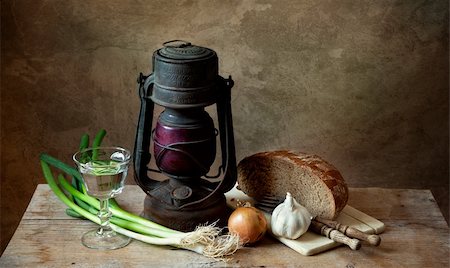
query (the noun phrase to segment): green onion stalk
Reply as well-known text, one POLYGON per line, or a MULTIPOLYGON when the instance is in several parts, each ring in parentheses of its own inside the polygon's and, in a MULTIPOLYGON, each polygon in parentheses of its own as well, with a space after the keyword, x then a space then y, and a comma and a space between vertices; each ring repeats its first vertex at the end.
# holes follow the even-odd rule
MULTIPOLYGON (((221 229, 215 226, 215 223, 208 225, 201 225, 191 232, 182 232, 171 229, 146 219, 122 209, 113 197, 109 203, 112 215, 110 226, 116 232, 152 245, 159 245, 170 246, 190 250, 211 258, 219 260, 227 260, 226 256, 231 255, 243 246, 238 236, 234 234, 221 235, 221 229)), ((101 224, 98 214, 100 207, 100 201, 97 199, 88 195, 83 182, 83 178, 78 170, 47 154, 40 154, 40 162, 44 176, 49 186, 56 196, 67 206, 66 214, 73 217, 83 219, 87 219, 97 224, 101 224), (63 172, 59 174, 56 181, 54 177, 51 166, 63 172), (66 180, 66 176, 71 180, 71 184, 66 180)), ((99 147, 107 132, 102 129, 96 135, 93 141, 93 148, 99 147)), ((81 139, 79 148, 81 152, 89 146, 89 136, 85 133, 81 139)), ((98 156, 94 149, 92 155, 83 155, 83 157, 90 158, 95 161, 98 156)))
MULTIPOLYGON (((111 203, 111 209, 112 217, 110 226, 116 232, 152 245, 162 245, 175 247, 190 250, 208 257, 220 260, 226 260, 225 257, 234 253, 242 246, 237 235, 232 234, 220 235, 221 229, 212 224, 204 226, 198 226, 193 232, 182 232, 170 229, 126 211, 120 208, 116 201, 111 203)), ((40 155, 40 162, 44 176, 49 186, 54 193, 63 203, 70 208, 65 211, 70 215, 79 218, 84 218, 100 225, 100 220, 96 215, 100 207, 99 200, 81 192, 71 185, 66 179, 63 174, 58 174, 58 181, 55 180, 50 165, 54 166, 61 169, 69 175, 75 175, 73 168, 46 154, 40 155), (70 199, 64 192, 65 190, 71 197, 70 199)))

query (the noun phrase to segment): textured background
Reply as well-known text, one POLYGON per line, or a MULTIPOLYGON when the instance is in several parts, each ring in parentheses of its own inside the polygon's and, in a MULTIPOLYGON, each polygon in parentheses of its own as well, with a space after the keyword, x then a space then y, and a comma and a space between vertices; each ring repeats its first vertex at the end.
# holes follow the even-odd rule
POLYGON ((220 73, 224 76, 232 75, 235 82, 232 95, 235 133, 238 160, 254 152, 282 148, 294 149, 318 154, 339 168, 351 187, 367 186, 432 189, 448 220, 449 130, 448 1, 379 1, 274 0, 214 1, 154 1, 132 0, 65 1, 49 0, 18 1, 2 0, 1 8, 1 245, 3 249, 13 232, 37 184, 43 182, 38 160, 39 152, 47 152, 70 163, 70 155, 77 149, 79 137, 85 132, 93 134, 102 126, 108 130, 107 143, 133 147, 139 104, 135 81, 139 72, 149 73, 151 53, 167 40, 182 39, 214 49, 220 57, 220 73))

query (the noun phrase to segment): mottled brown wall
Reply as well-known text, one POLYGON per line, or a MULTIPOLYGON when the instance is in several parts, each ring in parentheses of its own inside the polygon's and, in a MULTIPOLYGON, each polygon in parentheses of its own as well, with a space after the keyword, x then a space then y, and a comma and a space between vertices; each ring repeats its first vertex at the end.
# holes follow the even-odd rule
POLYGON ((448 218, 448 75, 448 1, 441 0, 431 1, 337 1, 315 0, 173 1, 113 0, 82 1, 4 0, 1 7, 1 220, 2 248, 6 245, 37 184, 44 182, 39 168, 38 153, 47 152, 67 161, 78 145, 78 139, 84 131, 92 134, 102 127, 109 129, 107 143, 132 147, 139 105, 135 84, 138 72, 149 73, 151 53, 166 40, 183 39, 217 50, 220 58, 220 71, 223 76, 233 75, 235 82, 232 98, 238 159, 255 152, 279 148, 290 148, 319 154, 340 168, 350 186, 411 187, 433 189, 448 218))

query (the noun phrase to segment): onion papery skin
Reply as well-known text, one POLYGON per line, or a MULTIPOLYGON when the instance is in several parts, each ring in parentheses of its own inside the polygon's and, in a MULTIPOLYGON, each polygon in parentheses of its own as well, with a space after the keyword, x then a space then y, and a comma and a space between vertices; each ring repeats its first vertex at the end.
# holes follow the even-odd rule
POLYGON ((231 214, 228 220, 228 228, 230 232, 239 235, 241 242, 246 245, 251 245, 261 240, 264 236, 267 230, 268 226, 267 220, 262 212, 256 208, 252 207, 239 207, 231 214))

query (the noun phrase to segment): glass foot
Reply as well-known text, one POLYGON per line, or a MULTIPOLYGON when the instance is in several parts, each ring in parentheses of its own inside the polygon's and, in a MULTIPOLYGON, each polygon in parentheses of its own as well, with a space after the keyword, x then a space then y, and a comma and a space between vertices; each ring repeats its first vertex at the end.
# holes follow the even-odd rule
POLYGON ((87 247, 92 249, 109 250, 118 249, 124 247, 130 243, 131 238, 115 232, 113 231, 105 232, 100 235, 97 228, 84 234, 81 240, 83 245, 87 247))

